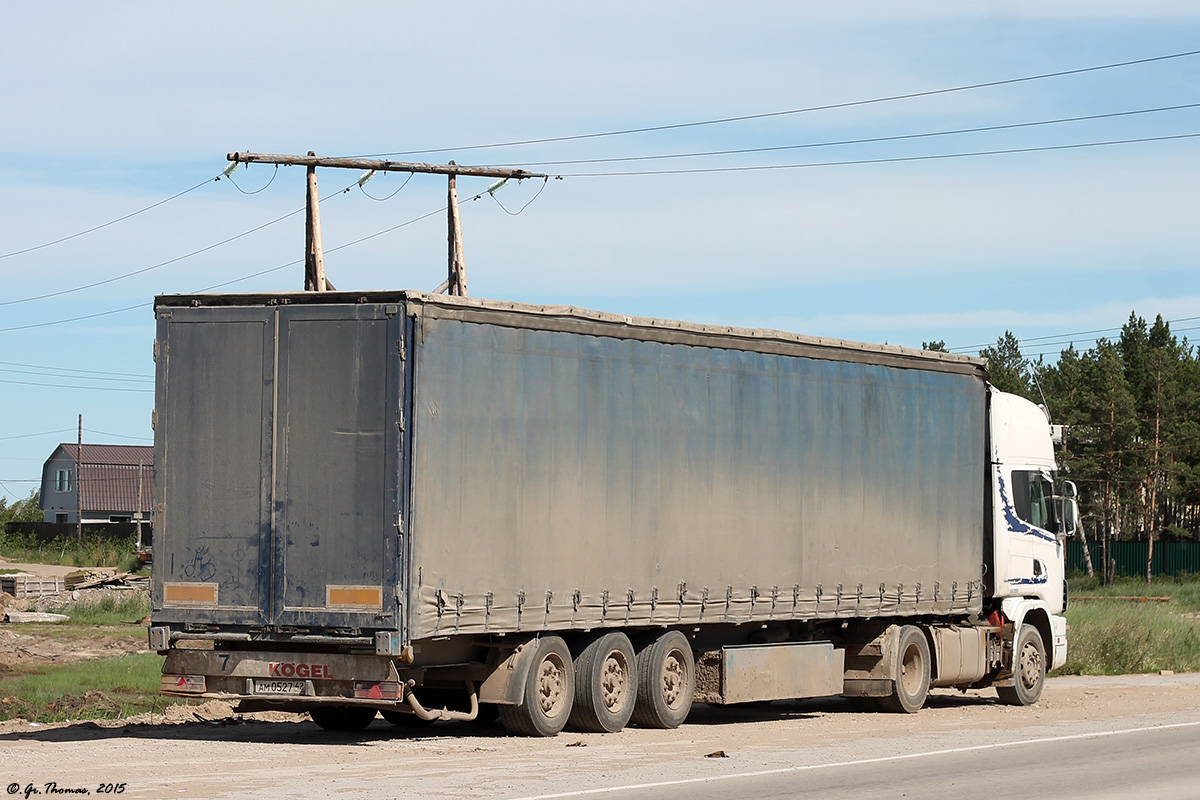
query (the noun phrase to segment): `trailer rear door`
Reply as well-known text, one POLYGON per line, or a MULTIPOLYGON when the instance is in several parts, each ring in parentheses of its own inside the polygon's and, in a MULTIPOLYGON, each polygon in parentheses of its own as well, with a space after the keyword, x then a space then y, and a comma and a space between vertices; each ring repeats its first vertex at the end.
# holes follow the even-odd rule
POLYGON ((382 306, 300 306, 279 310, 278 407, 276 421, 274 556, 276 565, 271 616, 277 624, 302 626, 317 624, 340 627, 389 627, 394 625, 398 509, 396 505, 399 377, 398 316, 390 320, 382 306))
POLYGON ((395 628, 399 501, 400 316, 396 306, 367 305, 183 308, 161 311, 157 446, 159 504, 155 548, 155 621, 313 628, 395 628))

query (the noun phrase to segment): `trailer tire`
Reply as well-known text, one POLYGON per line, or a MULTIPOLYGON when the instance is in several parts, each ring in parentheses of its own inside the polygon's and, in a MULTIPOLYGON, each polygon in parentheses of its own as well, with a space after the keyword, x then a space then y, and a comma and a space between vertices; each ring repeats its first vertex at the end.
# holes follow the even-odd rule
POLYGON ((310 709, 309 714, 315 724, 324 730, 346 732, 365 730, 376 717, 376 709, 353 706, 319 706, 310 709))
POLYGON ((580 731, 602 733, 619 731, 627 725, 633 713, 638 691, 636 656, 628 636, 620 632, 609 632, 594 640, 581 651, 574 661, 575 681, 574 705, 568 722, 572 728, 580 731))
POLYGON ((524 683, 521 702, 516 705, 503 705, 499 707, 500 719, 506 730, 520 735, 550 737, 558 734, 565 726, 570 717, 574 698, 574 667, 570 652, 564 641, 559 636, 547 636, 538 640, 535 656, 524 683))
POLYGON ((892 694, 876 698, 881 710, 896 713, 915 713, 923 707, 927 698, 931 680, 931 657, 928 642, 923 632, 915 626, 908 625, 901 628, 897 644, 897 655, 892 694))
POLYGON ((682 724, 691 710, 696 683, 696 673, 693 653, 687 638, 679 631, 669 631, 660 635, 651 635, 642 640, 637 649, 636 670, 638 678, 637 696, 632 716, 634 722, 643 727, 673 729, 682 724))
POLYGON ((1040 633, 1033 625, 1023 624, 1014 645, 1013 668, 1014 687, 996 687, 999 699, 1002 704, 1018 706, 1027 706, 1035 703, 1039 700, 1043 690, 1046 672, 1045 646, 1040 633))

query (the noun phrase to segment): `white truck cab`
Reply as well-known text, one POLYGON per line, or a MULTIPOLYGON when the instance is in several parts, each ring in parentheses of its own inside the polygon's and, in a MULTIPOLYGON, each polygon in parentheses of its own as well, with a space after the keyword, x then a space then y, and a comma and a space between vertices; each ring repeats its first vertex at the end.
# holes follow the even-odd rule
POLYGON ((991 413, 990 446, 992 497, 993 561, 992 596, 1001 599, 1001 610, 1005 619, 1013 624, 1018 632, 1025 623, 1037 629, 1046 645, 1047 671, 1061 666, 1066 661, 1066 589, 1063 552, 1065 538, 1074 530, 1077 515, 1074 486, 1065 481, 1062 493, 1055 490, 1056 471, 1049 419, 1044 409, 1023 398, 990 388, 991 413))

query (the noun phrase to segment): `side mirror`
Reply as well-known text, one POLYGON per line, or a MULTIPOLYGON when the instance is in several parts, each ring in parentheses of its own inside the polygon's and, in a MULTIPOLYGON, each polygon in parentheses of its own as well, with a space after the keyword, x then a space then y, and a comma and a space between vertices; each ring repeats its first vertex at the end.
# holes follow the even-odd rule
POLYGON ((1062 483, 1062 490, 1063 494, 1066 498, 1075 499, 1078 497, 1077 488, 1075 484, 1071 481, 1065 480, 1062 483))
POLYGON ((1059 537, 1068 537, 1075 534, 1078 528, 1078 506, 1076 500, 1071 496, 1056 498, 1059 523, 1059 537))

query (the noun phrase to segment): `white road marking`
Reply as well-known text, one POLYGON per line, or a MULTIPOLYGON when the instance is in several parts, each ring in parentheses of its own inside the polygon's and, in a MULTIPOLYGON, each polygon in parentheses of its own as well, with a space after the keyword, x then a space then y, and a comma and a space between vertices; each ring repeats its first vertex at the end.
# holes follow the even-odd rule
POLYGON ((941 750, 848 761, 790 767, 722 775, 607 787, 514 798, 510 800, 550 800, 597 795, 626 791, 667 787, 800 772, 898 761, 1027 745, 1043 744, 1200 726, 1200 721, 1059 736, 954 748, 941 750))

